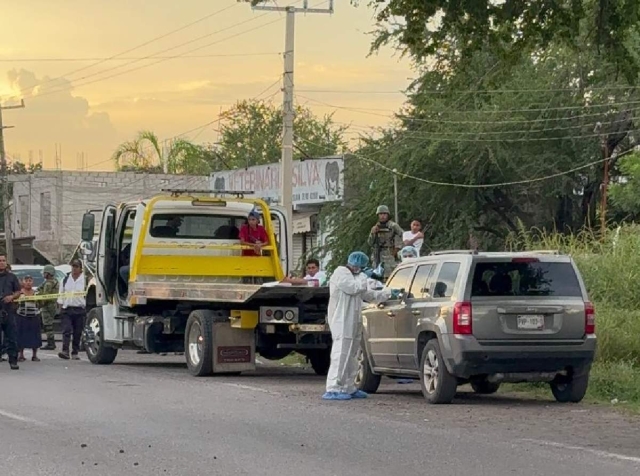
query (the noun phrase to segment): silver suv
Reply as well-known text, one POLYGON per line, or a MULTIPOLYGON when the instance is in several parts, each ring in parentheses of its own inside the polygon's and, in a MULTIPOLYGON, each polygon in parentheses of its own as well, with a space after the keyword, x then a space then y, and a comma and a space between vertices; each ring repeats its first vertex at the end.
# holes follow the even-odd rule
POLYGON ((420 379, 423 394, 429 403, 451 403, 459 385, 470 383, 475 392, 486 395, 496 392, 502 382, 549 382, 554 398, 560 402, 580 402, 587 391, 589 374, 596 350, 595 313, 578 270, 571 257, 548 251, 517 253, 488 253, 469 251, 446 251, 404 261, 396 269, 387 282, 387 287, 404 290, 400 299, 363 309, 364 334, 359 357, 358 388, 370 393, 376 393, 382 376, 420 379))

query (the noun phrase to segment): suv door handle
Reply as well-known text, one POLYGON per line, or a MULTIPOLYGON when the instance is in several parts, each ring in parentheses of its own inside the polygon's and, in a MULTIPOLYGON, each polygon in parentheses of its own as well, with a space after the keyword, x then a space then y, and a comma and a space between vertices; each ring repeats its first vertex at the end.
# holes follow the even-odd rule
POLYGON ((392 311, 388 311, 386 314, 388 315, 386 316, 393 317, 395 316, 395 313, 392 311))
POLYGON ((414 315, 420 315, 421 313, 421 311, 417 310, 413 310, 412 313, 414 315))

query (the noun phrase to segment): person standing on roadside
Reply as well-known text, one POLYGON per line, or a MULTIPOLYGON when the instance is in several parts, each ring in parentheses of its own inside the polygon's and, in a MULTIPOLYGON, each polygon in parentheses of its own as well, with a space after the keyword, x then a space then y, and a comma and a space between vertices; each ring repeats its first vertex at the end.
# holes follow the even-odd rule
POLYGON ((60 285, 59 294, 78 294, 73 296, 62 296, 58 298, 58 303, 61 308, 61 320, 63 337, 62 351, 57 355, 62 359, 80 360, 79 354, 81 338, 85 320, 86 312, 86 301, 84 295, 81 294, 85 292, 85 277, 83 271, 81 262, 75 258, 71 263, 72 271, 64 279, 60 285), (72 345, 71 356, 69 353, 70 342, 72 345))
POLYGON ((424 243, 424 234, 421 229, 422 227, 421 221, 415 218, 411 223, 410 230, 403 232, 403 242, 405 246, 410 246, 415 248, 418 257, 420 256, 421 250, 424 243))
MULTIPOLYGON (((57 312, 57 305, 55 299, 43 300, 38 302, 41 312, 43 328, 47 338, 47 345, 41 348, 43 350, 56 350, 54 330, 54 318, 57 312)), ((44 281, 37 290, 37 294, 45 296, 57 294, 59 290, 59 284, 55 277, 55 268, 51 265, 46 265, 43 270, 44 281)))
POLYGON ((18 361, 17 340, 17 322, 15 312, 15 301, 21 296, 21 287, 18 278, 7 269, 9 269, 6 256, 0 254, 0 297, 2 300, 0 304, 0 330, 3 336, 3 342, 6 349, 11 370, 19 370, 18 361))
POLYGON ((378 268, 382 263, 384 278, 388 278, 397 265, 396 257, 403 245, 402 237, 404 232, 399 225, 390 219, 390 213, 389 208, 385 205, 380 205, 377 209, 378 221, 372 228, 368 239, 368 243, 373 249, 373 267, 378 268))
MULTIPOLYGON (((29 300, 20 301, 17 312, 18 328, 18 335, 17 339, 19 354, 18 361, 23 363, 26 359, 24 353, 25 349, 32 349, 32 362, 39 362, 40 360, 37 356, 37 352, 42 343, 40 323, 40 313, 37 305, 37 301, 29 300)), ((33 278, 29 275, 25 275, 22 281, 22 297, 32 297, 36 294, 33 288, 33 278)))

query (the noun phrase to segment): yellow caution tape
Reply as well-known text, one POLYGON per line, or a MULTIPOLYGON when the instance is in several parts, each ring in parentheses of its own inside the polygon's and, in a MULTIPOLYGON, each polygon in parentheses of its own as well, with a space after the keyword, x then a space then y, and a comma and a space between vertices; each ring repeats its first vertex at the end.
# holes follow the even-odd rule
POLYGON ((70 293, 52 294, 42 295, 24 296, 24 295, 14 301, 15 302, 40 301, 47 301, 56 300, 60 298, 85 297, 87 293, 85 292, 68 292, 70 293))

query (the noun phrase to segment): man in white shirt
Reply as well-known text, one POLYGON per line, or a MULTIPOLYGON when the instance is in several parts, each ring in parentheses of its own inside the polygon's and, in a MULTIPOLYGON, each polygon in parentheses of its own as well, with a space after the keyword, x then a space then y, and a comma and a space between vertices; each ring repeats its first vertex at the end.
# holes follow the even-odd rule
POLYGON ((71 261, 72 271, 61 281, 59 290, 60 294, 66 294, 73 293, 76 295, 58 298, 58 304, 61 308, 61 321, 63 337, 62 351, 57 355, 62 359, 69 360, 67 359, 79 360, 80 343, 86 315, 86 301, 83 294, 85 291, 85 279, 81 262, 78 260, 71 261), (72 339, 72 351, 70 356, 69 349, 72 339))
POLYGON ((282 282, 300 285, 326 286, 327 280, 325 272, 320 270, 320 262, 316 259, 309 259, 307 262, 305 267, 306 271, 304 278, 295 278, 287 277, 282 282))
POLYGON ((416 249, 418 258, 420 255, 421 249, 423 245, 424 241, 424 235, 421 230, 422 226, 421 220, 415 219, 411 223, 411 230, 403 232, 403 242, 405 246, 412 246, 416 249))

